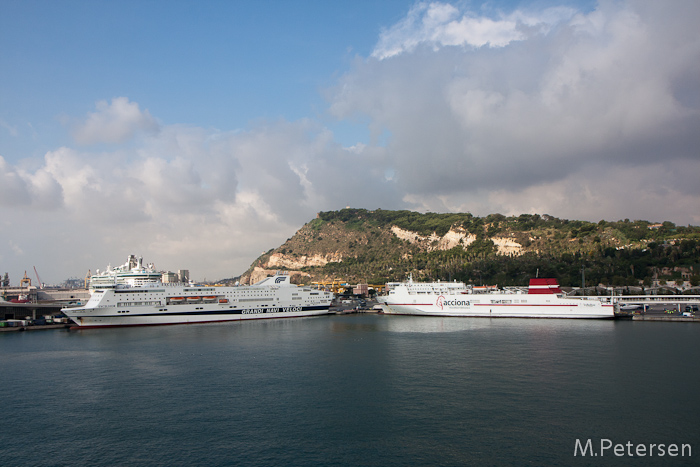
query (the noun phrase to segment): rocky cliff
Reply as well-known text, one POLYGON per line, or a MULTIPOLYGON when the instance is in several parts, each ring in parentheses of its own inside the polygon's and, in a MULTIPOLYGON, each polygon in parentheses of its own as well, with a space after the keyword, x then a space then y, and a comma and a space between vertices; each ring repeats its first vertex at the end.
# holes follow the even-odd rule
POLYGON ((562 220, 546 215, 525 215, 510 217, 495 214, 480 218, 467 213, 444 214, 355 209, 345 209, 340 211, 322 212, 283 244, 259 257, 241 279, 242 283, 253 283, 277 270, 286 270, 293 274, 292 282, 303 283, 341 279, 353 283, 381 283, 391 280, 402 280, 410 273, 418 279, 436 279, 461 278, 465 281, 489 278, 500 280, 502 285, 522 285, 538 271, 576 283, 586 262, 594 263, 588 273, 610 281, 617 275, 633 282, 652 276, 651 266, 638 265, 627 271, 618 271, 619 267, 607 258, 624 256, 618 252, 647 251, 649 244, 656 248, 661 241, 672 247, 700 237, 700 229, 696 227, 677 227, 670 223, 654 224, 645 221, 591 222, 562 220))

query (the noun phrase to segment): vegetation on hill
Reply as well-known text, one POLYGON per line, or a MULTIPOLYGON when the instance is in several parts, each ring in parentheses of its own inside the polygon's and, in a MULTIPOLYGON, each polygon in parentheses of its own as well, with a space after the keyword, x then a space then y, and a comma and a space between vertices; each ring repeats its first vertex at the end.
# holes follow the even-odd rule
POLYGON ((696 286, 700 281, 700 227, 675 225, 670 222, 655 224, 641 220, 601 221, 597 223, 560 219, 547 215, 527 214, 507 217, 498 213, 479 218, 468 213, 440 214, 382 210, 344 209, 339 211, 321 212, 281 246, 264 254, 252 265, 282 269, 278 264, 295 264, 315 281, 335 279, 376 284, 403 280, 411 273, 416 280, 459 280, 475 284, 524 285, 539 272, 540 277, 556 277, 563 286, 580 286, 584 269, 586 284, 623 285, 650 285, 655 281, 672 281, 689 280, 696 286), (452 243, 445 243, 448 237, 455 239, 452 243))

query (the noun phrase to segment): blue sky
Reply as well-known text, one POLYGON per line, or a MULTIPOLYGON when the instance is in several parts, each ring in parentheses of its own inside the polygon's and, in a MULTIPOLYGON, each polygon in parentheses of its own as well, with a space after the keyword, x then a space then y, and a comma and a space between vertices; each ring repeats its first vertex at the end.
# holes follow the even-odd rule
POLYGON ((39 157, 63 135, 57 116, 80 116, 93 107, 96 101, 124 95, 148 109, 165 124, 188 124, 227 130, 246 127, 253 120, 324 118, 325 104, 319 90, 332 85, 334 77, 346 70, 355 56, 369 56, 381 27, 398 19, 411 5, 405 1, 318 1, 166 2, 162 1, 114 2, 5 2, 1 19, 4 69, 12 71, 5 76, 2 97, 2 119, 22 133, 14 148, 3 147, 5 158, 17 159, 28 153, 39 157), (24 139, 37 136, 43 143, 46 131, 51 133, 43 148, 38 149, 24 139), (38 134, 22 127, 22 123, 31 124, 38 134))
POLYGON ((197 279, 240 275, 261 252, 277 246, 320 211, 348 206, 442 212, 468 211, 477 215, 535 213, 595 221, 628 218, 700 224, 700 141, 696 132, 700 122, 700 47, 696 27, 700 14, 698 2, 530 0, 474 2, 345 1, 127 2, 0 0, 0 273, 8 271, 13 282, 34 265, 49 283, 121 262, 132 252, 165 269, 189 268, 197 279))
MULTIPOLYGON (((348 70, 354 57, 369 57, 381 31, 401 19, 414 3, 405 0, 365 1, 278 1, 221 1, 203 2, 181 1, 126 1, 122 2, 64 1, 5 1, 0 21, 5 74, 1 97, 3 121, 20 132, 19 138, 2 145, 3 157, 14 160, 27 156, 41 156, 59 141, 70 142, 59 122, 61 116, 80 116, 100 100, 124 95, 148 109, 165 124, 188 124, 227 130, 246 127, 251 121, 261 120, 314 118, 340 128, 339 139, 353 138, 342 131, 353 128, 359 136, 364 134, 359 125, 328 118, 322 90, 332 86, 339 75, 348 70), (29 138, 46 143, 40 147, 30 142, 29 138)), ((490 9, 513 8, 521 2, 490 2, 490 9)), ((584 9, 590 8, 590 2, 576 2, 584 9)), ((532 3, 547 6, 553 2, 532 3)))

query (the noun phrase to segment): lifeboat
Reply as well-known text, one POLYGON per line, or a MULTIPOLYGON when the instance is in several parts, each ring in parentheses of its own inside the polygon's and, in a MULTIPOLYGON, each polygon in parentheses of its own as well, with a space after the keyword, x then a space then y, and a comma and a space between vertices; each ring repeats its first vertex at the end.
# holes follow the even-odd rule
POLYGON ((169 297, 169 302, 172 303, 176 304, 177 303, 181 303, 184 301, 184 297, 169 297))
POLYGON ((209 302, 215 301, 218 298, 215 296, 206 296, 202 298, 204 299, 202 300, 209 302))
POLYGON ((219 299, 218 303, 223 304, 224 304, 228 303, 228 299, 219 299))
POLYGON ((197 296, 190 296, 192 297, 187 297, 187 301, 190 302, 196 302, 200 301, 201 298, 197 296))

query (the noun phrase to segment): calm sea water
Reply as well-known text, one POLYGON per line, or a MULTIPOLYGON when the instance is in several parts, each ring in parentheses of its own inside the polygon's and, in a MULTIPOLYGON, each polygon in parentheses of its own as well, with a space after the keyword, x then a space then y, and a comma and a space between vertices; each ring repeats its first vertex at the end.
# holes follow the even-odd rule
POLYGON ((633 464, 660 465, 697 464, 700 457, 700 325, 694 323, 446 318, 369 315, 347 315, 223 324, 71 331, 49 331, 0 334, 0 373, 4 398, 0 424, 0 465, 87 466, 370 465, 549 465, 630 463, 627 457, 615 457, 611 448, 603 457, 574 457, 575 441, 591 439, 597 451, 602 438, 616 443, 692 445, 692 457, 635 458, 633 464))

